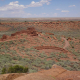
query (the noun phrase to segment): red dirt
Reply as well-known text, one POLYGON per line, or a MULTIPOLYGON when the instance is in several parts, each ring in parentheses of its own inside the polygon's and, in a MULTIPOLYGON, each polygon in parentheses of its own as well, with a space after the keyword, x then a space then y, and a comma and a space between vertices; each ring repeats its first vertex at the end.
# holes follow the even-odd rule
MULTIPOLYGON (((27 30, 18 31, 18 32, 11 34, 11 36, 8 36, 4 34, 0 40, 1 41, 7 41, 14 40, 18 40, 14 38, 18 35, 24 34, 22 35, 26 34, 32 36, 38 36, 40 34, 41 36, 41 32, 36 31, 34 27, 29 27, 31 28, 27 28, 27 30)), ((19 37, 18 39, 20 39, 19 37)))
POLYGON ((73 39, 69 37, 67 40, 69 41, 73 40, 73 39))
POLYGON ((55 35, 52 33, 45 33, 49 35, 55 35))
POLYGON ((80 23, 80 21, 56 21, 58 22, 54 21, 50 21, 52 22, 12 22, 14 23, 6 22, 8 23, 2 22, 0 24, 0 31, 6 31, 10 29, 11 27, 9 26, 14 26, 14 28, 17 28, 19 25, 24 27, 28 26, 32 26, 33 27, 34 26, 38 29, 42 29, 43 31, 47 30, 48 32, 50 30, 51 32, 51 29, 55 31, 67 31, 76 30, 80 29, 79 25, 80 23), (6 25, 6 27, 5 28, 2 26, 6 25), (64 27, 65 25, 66 27, 67 28, 64 27), (8 26, 8 27, 7 28, 7 26, 8 26), (57 26, 57 27, 56 28, 56 26, 57 26))
POLYGON ((8 37, 8 36, 4 34, 1 39, 1 41, 3 41, 7 39, 8 37))
POLYGON ((53 46, 38 46, 34 48, 38 50, 46 49, 50 49, 59 50, 65 53, 69 52, 68 51, 62 48, 53 46))
POLYGON ((36 32, 35 28, 31 27, 32 28, 29 28, 26 30, 19 31, 15 33, 11 34, 11 36, 14 36, 19 35, 23 33, 30 34, 28 35, 34 36, 38 36, 37 31, 36 32))
POLYGON ((1 76, 0 75, 0 80, 13 80, 21 76, 25 75, 25 73, 12 73, 10 74, 5 74, 1 76))
POLYGON ((11 28, 6 27, 2 26, 4 27, 0 26, 0 31, 7 31, 11 28))
POLYGON ((52 37, 56 40, 58 39, 54 36, 52 37))
MULTIPOLYGON (((19 45, 17 46, 25 46, 27 49, 28 47, 31 48, 31 46, 37 46, 38 44, 38 47, 35 47, 35 49, 40 50, 48 50, 52 51, 50 50, 65 52, 63 53, 68 53, 68 51, 64 49, 67 48, 69 45, 68 41, 73 39, 69 38, 66 41, 65 37, 63 40, 65 40, 65 46, 63 48, 52 46, 56 43, 56 45, 58 46, 63 43, 57 42, 57 44, 55 41, 58 39, 54 36, 53 36, 54 40, 50 37, 48 37, 46 38, 42 33, 35 30, 35 28, 38 29, 42 29, 43 31, 46 30, 44 31, 48 30, 48 31, 52 29, 54 29, 54 31, 68 31, 78 29, 80 29, 79 25, 77 24, 80 24, 80 21, 76 21, 70 22, 72 21, 64 22, 66 21, 60 22, 62 21, 56 22, 52 21, 54 22, 27 22, 23 23, 25 22, 15 23, 1 23, 0 25, 0 30, 3 31, 3 28, 1 26, 4 26, 4 24, 6 25, 10 25, 10 26, 12 25, 17 28, 20 24, 21 27, 21 25, 28 26, 36 26, 33 28, 34 27, 30 27, 26 30, 19 31, 15 33, 11 34, 11 35, 9 38, 7 35, 3 35, 1 39, 1 41, 7 41, 14 40, 24 39, 26 38, 21 37, 20 34, 26 34, 29 36, 26 39, 27 40, 28 40, 31 42, 27 44, 28 43, 19 45), (40 40, 35 41, 35 36, 38 39, 40 40), (45 46, 41 46, 41 45, 43 42, 46 43, 42 45, 44 45, 45 46), (46 39, 48 40, 45 42, 46 41, 42 38, 44 37, 46 39), (38 37, 39 34, 42 37, 38 37), (16 39, 16 36, 18 36, 18 38, 16 39), (65 23, 66 29, 64 26, 65 23), (47 47, 45 44, 46 44, 48 45, 47 47), (50 44, 52 45, 50 46, 49 46, 50 44), (38 42, 39 41, 41 42, 38 42)), ((80 71, 68 71, 64 69, 57 66, 54 66, 53 68, 49 70, 45 70, 35 73, 27 74, 24 76, 17 79, 14 78, 18 77, 20 77, 15 75, 17 74, 11 74, 5 78, 7 78, 8 79, 0 79, 3 80, 14 80, 12 79, 19 80, 27 80, 25 79, 32 80, 80 80, 80 71)), ((68 57, 73 61, 77 61, 72 59, 74 55, 68 54, 68 57)), ((54 35, 55 34, 49 33, 48 33, 49 35, 54 35)), ((24 57, 23 55, 19 54, 20 55, 23 57, 24 57)), ((17 48, 16 46, 15 50, 17 48)), ((6 32, 6 27, 5 30, 6 32)), ((64 57, 63 59, 65 60, 64 57)), ((2 77, 4 78, 4 76, 2 77)))
POLYGON ((57 76, 57 79, 60 80, 80 80, 80 71, 67 71, 63 73, 62 74, 57 76))
POLYGON ((11 74, 7 74, 3 75, 0 76, 0 80, 80 80, 80 71, 68 71, 65 69, 59 66, 54 64, 51 69, 47 70, 43 70, 36 73, 25 74, 21 73, 23 74, 19 73, 21 74, 14 74, 16 73, 11 74))

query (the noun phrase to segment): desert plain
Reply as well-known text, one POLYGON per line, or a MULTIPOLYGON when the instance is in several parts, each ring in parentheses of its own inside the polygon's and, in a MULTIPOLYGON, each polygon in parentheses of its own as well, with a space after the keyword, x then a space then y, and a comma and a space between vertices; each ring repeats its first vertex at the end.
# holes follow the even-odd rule
POLYGON ((0 18, 0 80, 80 80, 80 18, 26 18, 0 18), (11 65, 21 65, 29 68, 29 69, 28 73, 13 73, 1 74, 2 68, 10 66, 11 65))

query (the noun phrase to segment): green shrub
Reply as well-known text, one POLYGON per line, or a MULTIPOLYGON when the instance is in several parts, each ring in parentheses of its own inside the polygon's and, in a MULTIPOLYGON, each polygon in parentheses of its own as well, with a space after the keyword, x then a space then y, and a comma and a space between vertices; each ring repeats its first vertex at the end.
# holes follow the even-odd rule
POLYGON ((74 46, 71 47, 74 48, 74 46))
POLYGON ((27 73, 28 72, 28 68, 26 67, 21 66, 17 65, 13 66, 11 66, 7 68, 3 68, 2 70, 2 74, 9 73, 27 73))
POLYGON ((3 68, 2 70, 2 74, 5 74, 6 72, 6 68, 3 68))

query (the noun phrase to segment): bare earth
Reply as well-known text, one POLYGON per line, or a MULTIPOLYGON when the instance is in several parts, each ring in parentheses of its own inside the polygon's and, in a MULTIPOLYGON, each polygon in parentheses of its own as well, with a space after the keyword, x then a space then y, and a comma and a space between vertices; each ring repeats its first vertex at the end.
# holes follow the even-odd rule
MULTIPOLYGON (((80 29, 80 21, 76 21, 75 18, 74 20, 72 21, 66 22, 66 21, 61 22, 59 21, 55 22, 54 20, 58 20, 56 19, 51 19, 49 20, 53 20, 53 22, 39 22, 41 23, 37 22, 16 22, 12 23, 6 22, 4 24, 4 22, 0 23, 0 31, 4 31, 8 30, 10 31, 14 29, 17 29, 18 31, 19 27, 18 26, 22 27, 21 28, 25 27, 27 28, 26 29, 26 30, 24 29, 11 34, 11 36, 5 35, 2 36, 2 38, 0 38, 0 42, 8 42, 13 41, 13 43, 17 43, 17 45, 9 48, 12 50, 16 50, 16 51, 20 57, 24 58, 26 57, 30 59, 30 56, 25 53, 23 54, 22 55, 21 51, 19 51, 18 47, 22 47, 22 46, 26 48, 24 49, 29 49, 33 47, 34 50, 38 50, 36 57, 33 56, 35 55, 31 53, 35 52, 32 50, 28 53, 32 55, 36 60, 36 58, 40 58, 39 56, 42 52, 46 52, 44 53, 42 53, 48 56, 49 57, 50 53, 53 52, 54 52, 53 55, 55 52, 64 53, 62 54, 67 54, 67 57, 66 58, 62 57, 60 57, 60 60, 68 60, 76 62, 76 63, 79 62, 79 61, 76 56, 71 52, 68 52, 70 51, 66 49, 70 47, 73 51, 73 49, 76 50, 74 49, 80 50, 80 45, 78 45, 80 40, 78 39, 72 39, 72 42, 77 43, 73 48, 71 46, 69 42, 65 37, 61 37, 61 39, 65 41, 64 43, 60 40, 58 40, 57 36, 53 33, 49 33, 48 31, 52 32, 57 31, 66 31, 70 30, 69 31, 73 30, 77 29, 76 30, 80 29), (18 44, 18 43, 20 39, 24 39, 25 40, 23 44, 18 44), (41 32, 42 30, 44 31, 45 29, 45 33, 41 32), (3 26, 6 25, 5 28, 4 30, 3 26), (65 26, 68 26, 66 27, 64 27, 64 26, 65 23, 65 26), (6 26, 7 26, 9 27, 6 28, 6 26), (25 26, 29 26, 30 27, 27 27, 25 26), (72 22, 74 21, 75 20, 75 21, 76 22, 72 22), (76 59, 74 58, 76 57, 76 59), (74 26, 76 27, 73 27, 74 26)), ((80 80, 80 71, 71 71, 67 70, 62 67, 55 64, 54 64, 51 69, 45 70, 41 70, 40 68, 39 72, 33 73, 27 74, 29 73, 16 73, 0 75, 0 80, 80 80)), ((55 61, 55 62, 59 62, 58 61, 56 58, 51 56, 55 61)), ((27 20, 25 19, 20 19, 20 21, 27 20)), ((50 58, 47 58, 47 60, 51 60, 50 58)), ((0 53, 3 55, 6 53, 0 53)), ((68 20, 68 18, 66 18, 66 20, 68 20)), ((1 19, 3 20, 5 21, 5 19, 1 19)), ((64 19, 60 19, 60 20, 64 20, 64 19)), ((70 19, 71 20, 72 20, 72 18, 70 19)), ((7 53, 10 54, 12 53, 7 53)), ((42 18, 41 20, 43 20, 42 18)), ((58 56, 57 54, 56 56, 58 56)), ((14 20, 15 22, 15 19, 14 20)), ((72 45, 73 47, 73 44, 72 45)))
POLYGON ((19 73, 21 74, 14 74, 16 73, 10 74, 6 74, 1 76, 0 79, 1 80, 80 80, 80 71, 69 71, 61 67, 54 64, 51 69, 47 70, 44 70, 36 73, 24 74, 19 73))
POLYGON ((70 46, 69 42, 65 39, 67 38, 62 37, 63 40, 65 40, 65 44, 63 48, 64 49, 65 49, 70 46))

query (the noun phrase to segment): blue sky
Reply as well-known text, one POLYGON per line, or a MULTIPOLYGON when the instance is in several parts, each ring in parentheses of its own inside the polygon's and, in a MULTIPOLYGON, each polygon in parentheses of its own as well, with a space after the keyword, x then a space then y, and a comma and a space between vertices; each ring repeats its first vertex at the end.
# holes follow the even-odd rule
POLYGON ((15 18, 30 18, 45 17, 80 17, 80 0, 0 0, 0 17, 4 17, 4 18, 6 17, 13 18, 17 17, 15 18))

